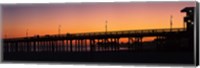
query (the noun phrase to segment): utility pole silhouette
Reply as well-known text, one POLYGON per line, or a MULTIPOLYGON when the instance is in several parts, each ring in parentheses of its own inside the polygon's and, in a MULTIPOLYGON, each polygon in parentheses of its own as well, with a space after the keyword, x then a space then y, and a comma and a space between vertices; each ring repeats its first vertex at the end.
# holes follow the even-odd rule
POLYGON ((105 22, 105 31, 107 34, 107 19, 105 22))
POLYGON ((58 33, 60 36, 61 30, 61 25, 59 25, 58 28, 58 33))
POLYGON ((26 37, 28 37, 28 29, 26 29, 26 37))
POLYGON ((170 19, 170 32, 172 29, 173 23, 172 18, 173 20, 173 16, 171 14, 170 19))

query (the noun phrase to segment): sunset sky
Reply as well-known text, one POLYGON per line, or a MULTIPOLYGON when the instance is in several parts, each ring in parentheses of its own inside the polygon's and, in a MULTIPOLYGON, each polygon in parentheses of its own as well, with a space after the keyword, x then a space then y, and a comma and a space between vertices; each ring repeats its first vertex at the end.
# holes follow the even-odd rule
POLYGON ((2 15, 3 25, 3 37, 5 38, 22 37, 26 36, 26 32, 28 28, 28 36, 52 34, 58 34, 58 29, 59 25, 61 25, 60 29, 62 34, 67 33, 93 32, 105 31, 105 22, 107 19, 108 23, 108 31, 132 30, 143 29, 150 29, 169 28, 170 26, 170 15, 174 16, 173 17, 173 28, 178 28, 183 27, 183 18, 186 14, 179 11, 185 7, 188 7, 195 6, 195 2, 133 2, 131 3, 77 3, 55 4, 29 4, 7 5, 3 5, 3 11, 2 15))

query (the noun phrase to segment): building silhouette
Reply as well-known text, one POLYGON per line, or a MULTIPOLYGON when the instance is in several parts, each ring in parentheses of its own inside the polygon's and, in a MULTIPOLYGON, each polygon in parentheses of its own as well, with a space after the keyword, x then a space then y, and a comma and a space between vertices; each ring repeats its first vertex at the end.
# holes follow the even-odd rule
POLYGON ((186 25, 187 31, 195 30, 194 29, 194 7, 185 7, 185 8, 181 10, 181 12, 185 12, 186 14, 186 16, 184 18, 184 22, 186 25))

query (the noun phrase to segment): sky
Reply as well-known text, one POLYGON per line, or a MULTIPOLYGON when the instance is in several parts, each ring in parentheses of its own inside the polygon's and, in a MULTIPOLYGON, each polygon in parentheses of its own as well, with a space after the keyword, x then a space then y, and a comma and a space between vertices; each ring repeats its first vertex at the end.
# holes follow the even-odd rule
POLYGON ((93 32, 98 32, 105 31, 105 22, 107 19, 107 26, 108 31, 115 31, 130 30, 151 29, 155 29, 170 28, 170 16, 172 16, 173 26, 171 27, 176 28, 182 28, 183 26, 183 18, 186 14, 179 11, 185 7, 191 7, 195 6, 195 2, 132 2, 126 3, 76 3, 54 4, 21 4, 3 5, 2 11, 3 29, 2 34, 3 32, 3 38, 6 38, 25 37, 26 35, 31 36, 37 35, 58 34, 59 32, 59 27, 60 29, 60 34, 71 33, 93 32))

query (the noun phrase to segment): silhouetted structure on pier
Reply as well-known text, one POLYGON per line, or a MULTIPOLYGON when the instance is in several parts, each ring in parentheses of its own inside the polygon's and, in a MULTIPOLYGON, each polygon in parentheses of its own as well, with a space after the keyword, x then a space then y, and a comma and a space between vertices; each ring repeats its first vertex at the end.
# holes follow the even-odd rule
POLYGON ((184 22, 186 25, 187 31, 195 30, 194 29, 194 7, 187 7, 183 9, 182 8, 181 12, 185 12, 186 14, 186 16, 184 18, 184 22))
POLYGON ((185 12, 186 14, 186 16, 184 18, 184 23, 186 24, 187 32, 186 33, 189 40, 188 39, 190 47, 189 45, 188 48, 188 49, 192 51, 194 50, 194 42, 195 44, 194 39, 194 23, 195 25, 194 21, 195 23, 194 19, 195 19, 194 15, 195 11, 195 7, 185 7, 185 8, 181 10, 181 12, 185 12))

